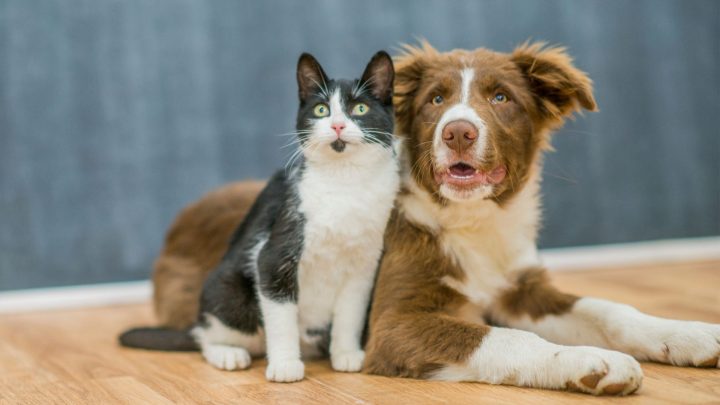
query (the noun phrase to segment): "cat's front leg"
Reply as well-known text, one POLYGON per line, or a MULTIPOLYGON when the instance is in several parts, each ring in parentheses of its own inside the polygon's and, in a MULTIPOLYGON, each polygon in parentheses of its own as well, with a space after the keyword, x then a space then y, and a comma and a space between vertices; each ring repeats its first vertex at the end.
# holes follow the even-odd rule
POLYGON ((362 274, 352 274, 344 284, 339 293, 334 309, 331 333, 330 353, 333 370, 345 372, 356 372, 362 369, 365 354, 361 346, 361 336, 365 324, 372 285, 374 281, 374 274, 360 273, 362 274))
POLYGON ((265 327, 268 365, 266 371, 266 377, 269 381, 280 382, 292 382, 302 380, 304 376, 304 365, 301 360, 299 337, 298 316, 298 308, 297 303, 289 301, 277 301, 265 296, 260 292, 260 301, 265 327))

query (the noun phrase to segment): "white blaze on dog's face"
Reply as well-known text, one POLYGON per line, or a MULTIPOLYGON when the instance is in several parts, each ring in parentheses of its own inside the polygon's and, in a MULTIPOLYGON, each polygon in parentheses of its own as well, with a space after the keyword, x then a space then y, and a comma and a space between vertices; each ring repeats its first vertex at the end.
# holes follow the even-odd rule
POLYGON ((490 198, 502 203, 520 189, 529 176, 540 150, 547 146, 547 131, 560 125, 565 117, 581 106, 590 110, 595 108, 589 79, 571 65, 569 58, 562 49, 542 49, 541 45, 522 46, 509 55, 483 49, 438 53, 427 44, 422 48, 409 48, 407 53, 398 59, 395 101, 399 133, 407 136, 413 174, 417 182, 438 198, 459 202, 490 198))
MULTIPOLYGON (((485 157, 485 152, 488 142, 487 125, 470 102, 472 95, 471 89, 475 76, 475 69, 471 67, 466 67, 456 72, 460 77, 458 90, 461 96, 456 103, 444 111, 433 133, 433 152, 436 162, 435 176, 443 196, 451 200, 460 200, 484 198, 492 194, 492 182, 500 180, 504 177, 504 169, 499 168, 496 176, 492 179, 479 169, 479 165, 485 157)), ((430 102, 439 107, 445 101, 442 95, 436 94, 430 102)))

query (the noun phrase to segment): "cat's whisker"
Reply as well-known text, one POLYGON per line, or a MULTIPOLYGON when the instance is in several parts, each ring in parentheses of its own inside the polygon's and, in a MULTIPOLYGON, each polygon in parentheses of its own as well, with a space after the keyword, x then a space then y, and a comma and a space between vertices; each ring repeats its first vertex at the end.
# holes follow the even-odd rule
POLYGON ((363 132, 367 133, 371 133, 381 135, 390 136, 394 136, 394 134, 389 132, 380 130, 376 130, 364 128, 363 131, 363 132))
POLYGON ((389 146, 384 144, 378 139, 370 136, 368 136, 364 138, 368 143, 373 144, 375 144, 384 147, 389 146))
POLYGON ((321 92, 320 96, 325 97, 323 98, 329 99, 330 97, 324 78, 323 77, 323 81, 322 85, 313 79, 311 79, 321 92))
POLYGON ((363 131, 374 132, 376 132, 388 135, 394 135, 393 133, 389 132, 386 131, 380 128, 363 128, 363 131))
POLYGON ((303 152, 303 148, 298 148, 291 156, 284 168, 286 175, 289 168, 290 168, 303 152))
MULTIPOLYGON (((361 86, 357 87, 357 89, 353 91, 352 95, 356 98, 363 94, 363 93, 366 89, 367 86, 371 84, 374 80, 374 77, 371 77, 371 78, 363 82, 361 86)), ((358 81, 358 84, 360 84, 360 81, 358 81)))
POLYGON ((280 147, 280 149, 282 149, 289 148, 289 147, 298 145, 300 142, 299 140, 295 140, 287 144, 280 147))
POLYGON ((273 135, 276 136, 290 136, 295 135, 308 134, 313 132, 310 130, 296 130, 298 131, 283 133, 273 135))
POLYGON ((384 147, 389 146, 391 146, 386 143, 384 143, 379 139, 375 137, 371 136, 367 136, 365 139, 369 140, 370 142, 384 147))
POLYGON ((307 143, 305 144, 299 144, 299 146, 297 150, 293 152, 293 153, 289 159, 285 166, 285 172, 287 173, 288 168, 292 167, 292 166, 300 157, 304 155, 307 150, 313 145, 307 143))

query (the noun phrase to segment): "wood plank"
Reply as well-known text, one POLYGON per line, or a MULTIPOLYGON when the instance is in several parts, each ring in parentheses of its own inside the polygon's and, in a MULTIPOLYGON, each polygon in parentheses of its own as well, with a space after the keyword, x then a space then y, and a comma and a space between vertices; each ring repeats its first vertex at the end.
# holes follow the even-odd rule
MULTIPOLYGON (((116 339, 118 333, 133 325, 152 324, 153 318, 150 304, 5 315, 0 316, 0 404, 196 403, 301 404, 305 403, 414 405, 428 403, 453 404, 513 404, 530 402, 541 404, 578 403, 720 403, 720 370, 679 368, 656 364, 644 363, 645 380, 642 389, 635 395, 625 398, 595 398, 579 394, 474 383, 451 383, 340 373, 331 370, 327 360, 308 362, 306 380, 293 384, 275 384, 266 382, 264 376, 265 361, 257 358, 249 370, 234 372, 219 371, 205 363, 198 353, 169 353, 134 350, 118 347, 116 339)), ((720 261, 622 269, 601 269, 579 272, 553 273, 556 284, 564 290, 578 294, 606 298, 630 304, 653 315, 720 323, 720 261)))

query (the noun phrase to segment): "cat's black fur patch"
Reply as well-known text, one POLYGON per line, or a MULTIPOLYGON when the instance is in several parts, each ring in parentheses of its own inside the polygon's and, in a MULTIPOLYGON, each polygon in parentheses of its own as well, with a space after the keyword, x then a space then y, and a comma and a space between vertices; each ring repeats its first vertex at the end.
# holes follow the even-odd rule
POLYGON ((295 264, 301 248, 301 236, 292 232, 300 232, 304 220, 293 204, 287 205, 287 201, 294 198, 285 171, 279 171, 272 177, 231 239, 230 247, 216 270, 212 272, 205 283, 201 298, 201 321, 205 313, 213 314, 228 326, 246 333, 254 333, 262 324, 258 300, 255 287, 256 277, 251 249, 264 237, 268 237, 275 242, 265 244, 264 250, 269 249, 268 253, 258 255, 259 266, 266 270, 260 272, 260 286, 265 293, 275 300, 295 300, 297 289, 296 279, 292 269, 278 264, 284 261, 295 264), (275 237, 268 235, 270 229, 277 229, 275 237), (277 237, 280 232, 286 233, 287 238, 277 237))

